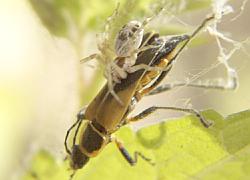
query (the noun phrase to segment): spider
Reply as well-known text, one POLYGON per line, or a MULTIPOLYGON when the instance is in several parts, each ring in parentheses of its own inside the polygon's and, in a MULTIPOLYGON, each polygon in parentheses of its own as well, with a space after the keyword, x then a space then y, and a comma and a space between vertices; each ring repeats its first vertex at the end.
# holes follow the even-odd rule
POLYGON ((119 5, 115 10, 113 14, 108 18, 105 27, 105 31, 101 35, 101 42, 97 44, 99 49, 100 53, 96 53, 82 59, 81 62, 86 62, 96 58, 98 60, 105 65, 105 70, 104 75, 108 82, 109 91, 119 103, 121 106, 123 103, 116 94, 113 89, 115 83, 121 83, 121 79, 126 79, 128 73, 136 71, 139 69, 158 70, 160 68, 147 67, 149 66, 132 67, 136 62, 139 53, 148 49, 157 47, 154 45, 149 45, 145 46, 151 37, 149 37, 142 43, 144 32, 145 27, 154 17, 158 15, 161 10, 158 13, 151 17, 147 18, 142 22, 135 20, 130 21, 126 24, 119 30, 115 39, 114 48, 111 47, 110 43, 110 34, 111 24, 112 20, 114 20, 118 13, 119 5))

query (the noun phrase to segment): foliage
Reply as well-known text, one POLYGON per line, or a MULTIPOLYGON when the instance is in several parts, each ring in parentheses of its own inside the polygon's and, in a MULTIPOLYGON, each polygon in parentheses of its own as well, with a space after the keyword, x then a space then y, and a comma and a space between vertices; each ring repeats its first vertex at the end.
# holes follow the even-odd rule
MULTIPOLYGON (((145 179, 151 180, 152 179, 212 179, 246 179, 250 177, 249 169, 250 163, 250 110, 231 115, 224 119, 221 115, 211 109, 202 113, 208 119, 215 123, 211 128, 207 129, 203 127, 196 117, 192 116, 187 116, 180 119, 151 126, 142 129, 136 133, 133 132, 127 127, 121 129, 116 135, 125 142, 125 147, 131 152, 138 150, 154 161, 157 165, 153 166, 139 158, 138 164, 131 168, 121 155, 114 144, 108 145, 98 157, 94 158, 82 169, 76 173, 75 179, 89 179, 93 180, 102 178, 103 179, 125 179, 130 178, 130 180, 145 179)), ((68 163, 59 163, 49 154, 43 151, 34 156, 30 169, 25 176, 26 180, 36 177, 40 179, 67 179, 71 172, 67 170, 68 163)))
MULTIPOLYGON (((46 27, 53 35, 65 37, 71 40, 71 34, 73 30, 77 32, 79 36, 84 36, 85 31, 92 31, 98 29, 102 29, 105 21, 113 12, 116 6, 117 6, 116 1, 108 0, 109 1, 94 0, 90 1, 84 0, 76 0, 72 1, 62 0, 55 0, 51 1, 45 0, 29 0, 32 6, 37 13, 40 18, 42 22, 46 27)), ((179 0, 162 1, 146 0, 141 1, 131 0, 120 0, 121 5, 120 10, 123 17, 122 21, 118 20, 119 24, 122 25, 128 21, 128 19, 143 17, 151 15, 160 8, 164 6, 169 14, 176 13, 188 13, 206 8, 208 8, 211 4, 211 0, 203 0, 205 1, 196 0, 195 2, 190 0, 183 1, 179 0), (129 8, 129 14, 127 12, 129 8)), ((176 28, 176 25, 170 26, 172 25, 168 25, 165 31, 176 28)), ((178 28, 179 30, 182 28, 178 28)))

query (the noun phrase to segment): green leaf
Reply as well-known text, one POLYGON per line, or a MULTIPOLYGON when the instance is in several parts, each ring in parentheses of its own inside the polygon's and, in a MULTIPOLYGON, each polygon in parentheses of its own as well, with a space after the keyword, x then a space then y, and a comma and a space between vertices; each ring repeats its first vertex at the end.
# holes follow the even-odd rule
POLYGON ((30 168, 26 175, 25 175, 23 179, 28 180, 41 179, 39 180, 46 179, 67 179, 68 176, 69 178, 69 174, 66 169, 67 169, 67 167, 65 163, 63 164, 62 162, 58 163, 54 157, 50 154, 47 152, 43 150, 42 150, 36 154, 33 158, 31 162, 30 168))
MULTIPOLYGON (((231 115, 225 119, 219 114, 211 109, 202 113, 206 118, 214 122, 214 125, 208 129, 203 127, 197 118, 193 116, 187 116, 180 119, 162 123, 148 127, 142 129, 136 133, 132 132, 129 128, 125 127, 118 131, 117 136, 124 141, 126 147, 131 154, 136 150, 141 152, 147 157, 152 159, 157 164, 153 166, 139 158, 138 162, 135 167, 131 167, 123 158, 117 149, 114 142, 107 146, 96 158, 92 158, 90 162, 82 169, 76 173, 75 179, 89 179, 93 180, 98 179, 119 179, 124 180, 129 177, 130 180, 147 179, 149 180, 154 179, 218 179, 245 179, 250 178, 250 110, 231 115)), ((35 175, 40 179, 67 179, 71 173, 66 169, 66 164, 58 164, 51 156, 43 152, 37 154, 31 164, 31 169, 23 179, 30 179, 35 175)))

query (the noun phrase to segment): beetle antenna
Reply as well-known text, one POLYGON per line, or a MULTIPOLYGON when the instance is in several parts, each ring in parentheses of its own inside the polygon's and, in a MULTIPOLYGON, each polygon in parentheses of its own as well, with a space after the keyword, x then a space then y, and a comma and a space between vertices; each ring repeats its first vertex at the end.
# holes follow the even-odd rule
POLYGON ((72 154, 68 147, 67 140, 68 142, 68 137, 72 129, 78 124, 82 122, 82 119, 78 118, 76 122, 68 129, 66 134, 64 144, 66 152, 70 155, 72 154))
POLYGON ((72 180, 75 174, 76 174, 76 170, 73 170, 73 173, 70 175, 69 180, 72 180))
POLYGON ((174 57, 173 58, 171 62, 177 58, 182 51, 193 38, 194 37, 205 27, 207 26, 205 25, 209 24, 207 23, 215 19, 215 15, 214 14, 208 17, 204 20, 203 21, 199 27, 198 25, 198 27, 190 36, 181 47, 174 57))
POLYGON ((75 146, 76 142, 76 138, 79 131, 79 129, 82 123, 82 122, 81 120, 78 124, 77 128, 76 129, 75 134, 73 138, 73 146, 75 146))

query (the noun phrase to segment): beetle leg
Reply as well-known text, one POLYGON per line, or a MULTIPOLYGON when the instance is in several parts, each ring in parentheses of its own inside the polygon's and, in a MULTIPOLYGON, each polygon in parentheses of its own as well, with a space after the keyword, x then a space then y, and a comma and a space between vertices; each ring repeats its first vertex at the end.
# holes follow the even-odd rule
POLYGON ((209 82, 201 82, 201 81, 196 83, 184 82, 180 82, 165 84, 158 87, 153 90, 146 95, 153 95, 167 91, 173 89, 177 87, 181 87, 183 86, 199 88, 208 89, 226 90, 234 90, 236 89, 238 85, 238 81, 236 77, 228 77, 230 78, 226 81, 228 82, 220 81, 212 83, 208 81, 209 82))
POLYGON ((136 72, 137 71, 143 69, 147 71, 168 71, 169 69, 165 67, 160 67, 147 65, 145 64, 141 64, 137 65, 134 66, 130 67, 129 67, 127 71, 130 73, 136 72))
POLYGON ((77 125, 77 130, 76 128, 75 134, 73 140, 73 145, 75 145, 76 137, 79 130, 80 124, 81 126, 82 120, 86 119, 85 118, 85 114, 84 116, 85 110, 87 108, 83 108, 77 115, 77 120, 67 131, 65 138, 64 144, 66 152, 70 155, 71 155, 71 152, 68 147, 67 140, 68 142, 68 137, 72 129, 77 125))
POLYGON ((149 164, 153 166, 154 165, 156 164, 152 162, 151 159, 150 159, 146 157, 141 153, 137 151, 134 152, 134 157, 131 157, 131 156, 128 152, 123 145, 123 143, 116 138, 112 137, 112 142, 113 140, 116 144, 119 150, 123 156, 131 166, 133 166, 137 163, 138 159, 138 157, 140 157, 144 160, 148 162, 149 164))
POLYGON ((73 170, 72 174, 70 176, 69 180, 72 180, 76 173, 76 170, 73 170))
POLYGON ((189 113, 195 115, 206 128, 210 127, 212 124, 213 123, 209 121, 204 118, 200 113, 200 112, 194 109, 188 108, 171 107, 163 107, 157 106, 153 106, 146 109, 139 114, 133 117, 129 118, 126 122, 132 122, 140 120, 148 116, 157 110, 171 110, 184 112, 189 113))

